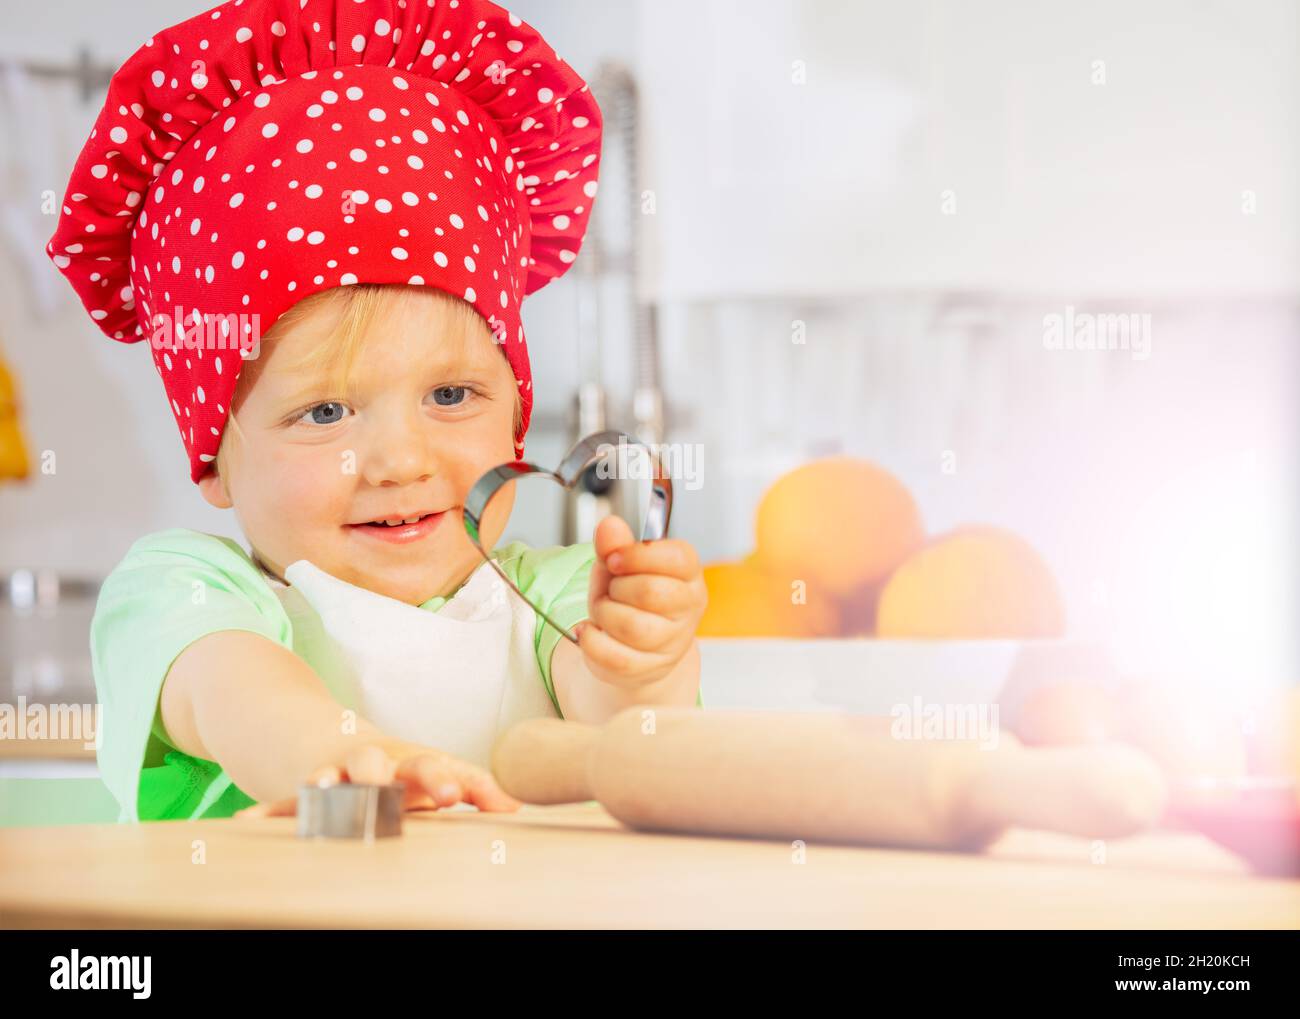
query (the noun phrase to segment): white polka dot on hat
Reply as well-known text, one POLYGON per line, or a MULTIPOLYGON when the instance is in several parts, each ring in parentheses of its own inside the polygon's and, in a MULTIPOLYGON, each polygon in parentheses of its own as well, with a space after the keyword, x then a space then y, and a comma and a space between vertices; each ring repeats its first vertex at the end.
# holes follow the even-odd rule
POLYGON ((48 252, 106 336, 125 342, 149 341, 197 481, 215 458, 238 376, 257 339, 292 305, 318 291, 362 282, 429 286, 465 300, 483 316, 507 358, 521 390, 523 415, 514 445, 520 457, 532 407, 531 375, 520 315, 521 300, 568 270, 581 246, 596 190, 601 138, 601 113, 586 84, 528 24, 486 0, 235 0, 154 35, 113 75, 105 105, 77 162, 48 252))

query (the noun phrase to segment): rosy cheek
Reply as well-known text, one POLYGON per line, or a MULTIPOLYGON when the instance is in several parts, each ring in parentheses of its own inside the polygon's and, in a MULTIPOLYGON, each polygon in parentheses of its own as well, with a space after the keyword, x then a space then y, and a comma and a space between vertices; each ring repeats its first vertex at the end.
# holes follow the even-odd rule
POLYGON ((444 458, 444 467, 454 486, 458 502, 462 503, 475 483, 490 469, 500 464, 513 460, 513 450, 510 441, 503 443, 497 434, 477 434, 473 436, 467 436, 444 458))
POLYGON ((285 521, 297 526, 318 521, 336 523, 347 507, 355 476, 345 472, 345 465, 339 451, 322 447, 284 446, 270 452, 266 459, 267 504, 274 512, 284 514, 285 521))
MULTIPOLYGON (((514 461, 513 440, 507 429, 503 439, 502 430, 498 428, 479 432, 459 448, 454 464, 448 464, 448 473, 453 479, 456 503, 463 506, 472 487, 492 467, 514 461)), ((514 485, 508 485, 497 493, 487 508, 482 521, 482 538, 490 546, 495 544, 505 529, 512 511, 516 493, 514 485)), ((470 540, 458 523, 458 542, 463 544, 466 550, 473 549, 470 540)))

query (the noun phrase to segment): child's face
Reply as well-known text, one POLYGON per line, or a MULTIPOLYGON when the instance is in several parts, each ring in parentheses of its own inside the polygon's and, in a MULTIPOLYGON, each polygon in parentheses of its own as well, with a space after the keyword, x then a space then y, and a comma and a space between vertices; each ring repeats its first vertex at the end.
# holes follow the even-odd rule
MULTIPOLYGON (((508 363, 480 317, 463 337, 453 328, 444 303, 417 287, 387 288, 384 309, 372 320, 342 392, 331 386, 328 366, 312 359, 307 369, 289 369, 330 335, 341 315, 340 302, 322 304, 263 344, 259 360, 247 362, 235 406, 240 433, 227 443, 225 478, 209 474, 200 484, 209 503, 233 507, 256 554, 280 578, 291 563, 304 558, 338 579, 414 605, 455 590, 482 560, 463 529, 462 506, 471 487, 490 467, 513 460, 513 415, 517 385, 508 363), (370 522, 437 514, 417 525, 392 527, 370 522)), ((481 540, 489 550, 502 535, 513 500, 512 490, 494 498, 481 525, 481 540)))

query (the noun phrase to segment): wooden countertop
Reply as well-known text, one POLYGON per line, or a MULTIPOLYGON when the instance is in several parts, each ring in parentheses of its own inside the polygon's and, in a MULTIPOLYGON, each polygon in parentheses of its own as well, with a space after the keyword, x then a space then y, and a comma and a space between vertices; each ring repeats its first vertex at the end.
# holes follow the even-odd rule
POLYGON ((293 818, 0 829, 0 925, 7 927, 152 927, 651 928, 682 927, 1097 928, 1300 928, 1300 882, 1251 877, 1243 863, 1199 834, 1165 831, 1106 844, 1106 863, 1091 862, 1092 842, 1017 829, 980 856, 810 844, 801 864, 785 842, 631 833, 595 804, 525 808, 514 814, 483 814, 468 808, 405 815, 403 837, 365 842, 299 840, 293 818))
POLYGON ((19 739, 0 739, 0 760, 63 760, 96 761, 96 751, 93 746, 87 747, 88 740, 80 739, 19 739))

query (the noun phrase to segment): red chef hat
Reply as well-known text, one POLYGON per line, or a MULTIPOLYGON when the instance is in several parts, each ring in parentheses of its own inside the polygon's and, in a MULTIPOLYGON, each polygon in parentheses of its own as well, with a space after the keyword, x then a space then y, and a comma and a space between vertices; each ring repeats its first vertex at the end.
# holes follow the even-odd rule
POLYGON ((234 0, 155 35, 114 74, 103 109, 73 171, 58 225, 47 249, 105 335, 127 343, 149 340, 197 481, 215 458, 238 376, 255 338, 296 302, 318 291, 354 282, 432 286, 469 302, 485 319, 503 348, 522 393, 522 422, 514 444, 520 457, 532 407, 531 376, 520 315, 521 300, 567 270, 580 248, 597 186, 602 117, 587 85, 528 24, 487 0, 234 0))

